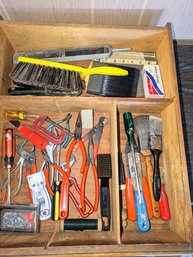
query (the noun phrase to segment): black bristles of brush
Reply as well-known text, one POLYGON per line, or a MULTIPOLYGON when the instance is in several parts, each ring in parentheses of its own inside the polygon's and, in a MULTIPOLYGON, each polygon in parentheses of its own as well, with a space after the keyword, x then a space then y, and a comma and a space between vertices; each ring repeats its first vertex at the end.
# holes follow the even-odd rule
POLYGON ((13 81, 17 86, 26 88, 27 87, 34 89, 34 88, 38 89, 43 90, 45 95, 80 95, 84 89, 84 85, 82 81, 79 73, 72 71, 68 71, 61 69, 32 64, 24 63, 20 63, 11 71, 10 76, 13 81))
MULTIPOLYGON (((119 76, 97 75, 92 75, 90 76, 87 89, 87 93, 111 97, 136 97, 137 95, 137 90, 139 79, 140 74, 140 70, 139 69, 123 66, 104 63, 102 64, 105 66, 117 67, 122 68, 128 71, 128 75, 126 76, 119 76)), ((93 67, 96 67, 101 65, 101 63, 99 62, 94 61, 93 63, 93 67)))
POLYGON ((99 154, 97 157, 97 164, 98 178, 102 179, 101 180, 100 189, 100 205, 101 213, 103 224, 103 230, 105 231, 109 231, 110 229, 111 212, 110 201, 109 179, 110 178, 112 177, 111 156, 110 154, 99 154), (106 223, 106 219, 107 217, 108 221, 106 223))

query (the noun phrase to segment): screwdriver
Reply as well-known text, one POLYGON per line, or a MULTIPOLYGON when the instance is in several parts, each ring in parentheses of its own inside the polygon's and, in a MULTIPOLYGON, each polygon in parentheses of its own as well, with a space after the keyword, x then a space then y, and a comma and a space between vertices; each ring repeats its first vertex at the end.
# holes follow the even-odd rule
POLYGON ((149 231, 150 227, 150 222, 149 222, 147 210, 143 192, 141 182, 139 178, 137 161, 136 160, 134 146, 135 142, 134 137, 134 125, 131 113, 126 111, 123 115, 124 120, 125 130, 128 140, 126 145, 126 149, 125 151, 128 164, 129 164, 129 160, 131 155, 132 167, 130 173, 131 176, 134 189, 134 194, 136 206, 137 224, 139 230, 143 232, 149 231))
POLYGON ((3 167, 7 168, 8 174, 7 194, 7 204, 10 204, 11 202, 11 180, 11 170, 14 166, 14 159, 16 151, 16 141, 15 132, 13 129, 9 128, 8 128, 3 131, 3 150, 4 164, 5 166, 3 167))
POLYGON ((28 114, 24 111, 20 110, 6 110, 5 109, 4 114, 5 119, 10 120, 25 120, 27 118, 39 118, 39 115, 36 115, 28 114))
MULTIPOLYGON (((55 180, 53 184, 53 192, 54 194, 52 200, 52 220, 58 220, 60 219, 59 215, 60 199, 60 193, 61 193, 60 189, 61 185, 61 181, 59 179, 59 173, 57 169, 56 171, 56 176, 55 180)), ((59 165, 60 165, 60 152, 61 148, 59 144, 57 147, 57 159, 56 164, 59 165)))

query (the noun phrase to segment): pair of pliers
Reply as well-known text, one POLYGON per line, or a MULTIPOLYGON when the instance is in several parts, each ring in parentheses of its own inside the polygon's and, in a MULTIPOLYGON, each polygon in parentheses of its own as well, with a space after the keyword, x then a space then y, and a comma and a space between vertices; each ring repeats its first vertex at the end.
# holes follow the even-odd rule
POLYGON ((90 165, 91 164, 94 177, 95 187, 95 201, 93 207, 93 208, 95 212, 98 208, 99 196, 99 184, 97 168, 96 168, 94 156, 94 149, 93 136, 91 133, 89 136, 88 150, 87 154, 87 158, 86 165, 85 165, 81 181, 80 191, 80 198, 82 211, 84 212, 86 208, 85 207, 85 196, 86 180, 90 165))
MULTIPOLYGON (((82 137, 82 142, 84 142, 88 140, 89 140, 90 133, 91 134, 92 134, 94 138, 93 140, 94 144, 94 159, 96 160, 97 155, 101 138, 104 126, 108 123, 108 122, 107 118, 102 116, 103 117, 100 117, 98 122, 97 125, 94 126, 93 129, 92 129, 88 132, 82 137)), ((73 151, 75 152, 79 147, 79 143, 78 143, 74 146, 73 151)))
POLYGON ((80 147, 82 155, 82 165, 80 171, 82 173, 83 173, 85 165, 86 165, 86 150, 83 142, 82 141, 82 137, 81 139, 82 133, 82 124, 81 117, 80 113, 79 113, 77 118, 75 127, 74 138, 69 147, 66 156, 66 163, 67 173, 69 177, 70 175, 71 169, 70 164, 70 160, 73 150, 74 146, 78 143, 80 147))

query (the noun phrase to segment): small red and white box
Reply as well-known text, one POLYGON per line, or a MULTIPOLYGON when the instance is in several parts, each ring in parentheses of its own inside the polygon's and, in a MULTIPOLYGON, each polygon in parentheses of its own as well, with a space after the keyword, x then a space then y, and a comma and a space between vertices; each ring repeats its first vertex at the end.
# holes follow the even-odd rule
POLYGON ((163 98, 164 96, 164 90, 161 75, 160 70, 158 65, 144 65, 142 72, 143 82, 143 86, 144 90, 145 98, 163 98))

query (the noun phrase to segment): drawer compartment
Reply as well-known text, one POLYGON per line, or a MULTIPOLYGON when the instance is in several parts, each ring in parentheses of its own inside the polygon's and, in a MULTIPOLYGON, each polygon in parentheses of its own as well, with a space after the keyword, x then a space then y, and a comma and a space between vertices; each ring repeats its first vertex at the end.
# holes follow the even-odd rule
MULTIPOLYGON (((79 112, 83 109, 92 109, 94 114, 94 127, 98 122, 100 117, 105 117, 108 123, 104 126, 99 148, 98 154, 111 154, 112 165, 112 179, 110 179, 111 219, 110 231, 102 231, 101 217, 100 212, 100 207, 87 218, 90 219, 98 219, 98 230, 84 231, 64 231, 64 220, 54 221, 50 220, 41 221, 40 228, 40 234, 36 236, 11 235, 12 241, 6 241, 7 235, 1 234, 0 247, 6 248, 19 247, 44 246, 47 244, 55 246, 82 245, 116 245, 120 239, 119 215, 116 214, 119 207, 118 186, 118 174, 116 168, 116 153, 117 146, 116 127, 117 122, 115 102, 111 102, 106 103, 94 100, 70 98, 67 105, 65 99, 60 98, 44 99, 45 102, 42 102, 41 98, 35 100, 29 99, 23 99, 22 104, 16 100, 12 99, 8 101, 1 100, 1 133, 4 129, 12 126, 9 122, 3 118, 5 109, 9 109, 13 106, 17 109, 23 108, 28 114, 33 113, 42 116, 48 115, 51 119, 56 121, 65 117, 69 113, 73 114, 70 121, 71 131, 74 131, 76 119, 79 112)), ((29 204, 28 189, 25 172, 25 165, 23 168, 23 178, 22 187, 17 196, 13 196, 18 184, 19 172, 18 168, 13 175, 11 181, 11 185, 12 193, 11 202, 17 204, 29 204)), ((76 178, 79 188, 82 176, 80 170, 82 156, 79 148, 74 154, 76 161, 69 176, 76 178)), ((88 172, 86 183, 86 189, 85 194, 93 205, 95 198, 95 194, 94 179, 91 167, 88 172)), ((81 218, 70 197, 69 200, 69 219, 81 218)), ((37 164, 37 169, 40 170, 43 160, 41 152, 36 148, 35 152, 37 164)), ((60 161, 65 163, 68 146, 61 150, 60 161)), ((3 158, 1 155, 1 171, 2 169, 1 183, 7 175, 7 170, 3 168, 3 158)), ((16 131, 16 141, 18 146, 25 139, 20 133, 16 131)), ((79 195, 71 185, 70 190, 74 195, 79 203, 80 202, 79 195)), ((24 126, 31 127, 33 120, 20 121, 24 126)), ((90 129, 83 128, 83 135, 87 133, 90 129)), ((16 153, 15 164, 16 164, 20 156, 16 153)), ((30 151, 31 143, 24 148, 30 151)), ((88 145, 88 140, 84 143, 87 150, 88 145)), ((86 208, 86 213, 89 211, 86 208)))
MULTIPOLYGON (((162 119, 162 154, 160 157, 160 172, 163 174, 165 183, 165 188, 168 198, 170 208, 171 218, 168 222, 163 220, 154 218, 150 220, 151 226, 151 230, 145 233, 145 234, 138 231, 136 222, 127 221, 127 227, 124 222, 125 218, 123 216, 123 221, 121 222, 124 226, 122 236, 122 244, 124 245, 137 244, 138 250, 140 246, 144 250, 144 245, 150 243, 166 246, 164 244, 187 243, 189 231, 188 226, 191 219, 191 211, 187 212, 189 204, 189 200, 185 199, 186 191, 184 185, 183 172, 179 172, 179 168, 182 164, 182 161, 180 153, 180 148, 178 128, 178 122, 175 116, 175 103, 171 102, 166 106, 163 105, 160 109, 155 106, 148 109, 150 110, 145 109, 140 103, 135 103, 135 105, 118 103, 119 123, 119 134, 118 139, 123 158, 126 176, 128 176, 127 164, 126 159, 125 150, 127 139, 124 126, 123 115, 124 112, 131 112, 133 117, 133 118, 144 115, 151 115, 159 117, 162 119), (186 225, 188 215, 190 219, 186 225)), ((146 168, 143 154, 140 155, 142 170, 143 174, 146 175, 146 168)), ((124 189, 121 193, 122 198, 123 208, 126 208, 125 191, 124 189)))

